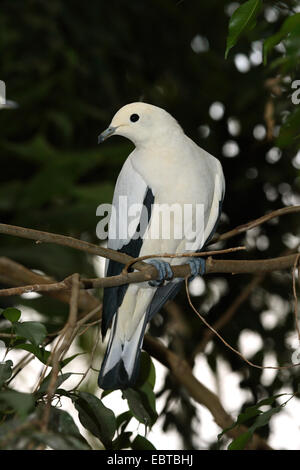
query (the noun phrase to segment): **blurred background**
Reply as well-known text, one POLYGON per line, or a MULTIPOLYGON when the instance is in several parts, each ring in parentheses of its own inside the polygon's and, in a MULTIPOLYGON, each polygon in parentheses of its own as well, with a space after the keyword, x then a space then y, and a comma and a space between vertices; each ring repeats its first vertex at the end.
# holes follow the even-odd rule
MULTIPOLYGON (((297 8, 297 2, 265 2, 257 27, 242 38, 224 59, 229 18, 239 3, 220 0, 201 2, 194 0, 117 1, 1 0, 0 25, 0 79, 5 81, 7 98, 18 103, 18 109, 0 110, 0 222, 68 235, 96 243, 97 208, 99 204, 111 202, 116 178, 133 145, 121 137, 114 137, 98 148, 97 135, 107 127, 116 111, 127 103, 141 100, 164 108, 174 116, 194 142, 221 160, 227 184, 222 217, 218 230, 219 234, 278 208, 300 203, 300 154, 295 141, 280 148, 276 140, 284 114, 293 107, 290 99, 292 74, 286 73, 285 80, 278 85, 276 68, 262 64, 262 40, 277 31, 284 18, 297 8)), ((257 364, 276 365, 291 362, 291 354, 299 347, 294 325, 291 270, 258 277, 247 275, 209 275, 190 284, 190 290, 194 304, 211 324, 224 317, 221 333, 228 342, 257 364), (229 310, 242 292, 248 292, 232 314, 229 310)), ((248 366, 215 338, 206 336, 206 329, 189 307, 184 290, 154 318, 150 332, 193 365, 196 377, 217 394, 226 410, 234 417, 245 407, 266 396, 298 390, 298 369, 261 371, 248 366)), ((195 404, 156 361, 158 406, 160 417, 148 437, 159 448, 183 449, 218 448, 217 435, 220 431, 207 410, 195 404)), ((74 250, 1 235, 0 255, 60 280, 76 271, 85 277, 95 277, 103 272, 103 261, 74 250)), ((275 257, 300 244, 299 215, 291 214, 271 221, 218 247, 246 244, 247 252, 234 256, 252 259, 275 257)), ((50 297, 34 294, 0 299, 0 307, 19 306, 26 319, 38 318, 52 331, 63 325, 68 313, 68 306, 50 297)), ((273 418, 272 425, 263 427, 259 432, 276 448, 300 448, 299 403, 296 397, 287 408, 273 418)), ((97 331, 95 326, 95 331, 77 338, 76 350, 90 353, 97 331)), ((16 383, 20 390, 28 391, 35 380, 25 370, 16 383)), ((99 395, 96 383, 97 373, 91 373, 81 387, 99 395)), ((121 400, 118 394, 105 404, 116 411, 121 400)), ((100 342, 94 367, 99 369, 104 346, 100 342)), ((283 46, 279 44, 273 52, 274 61, 283 56, 283 46)), ((80 357, 72 370, 85 369, 80 357)), ((5 288, 5 274, 0 279, 5 288)), ((102 291, 95 293, 101 300, 102 291)))

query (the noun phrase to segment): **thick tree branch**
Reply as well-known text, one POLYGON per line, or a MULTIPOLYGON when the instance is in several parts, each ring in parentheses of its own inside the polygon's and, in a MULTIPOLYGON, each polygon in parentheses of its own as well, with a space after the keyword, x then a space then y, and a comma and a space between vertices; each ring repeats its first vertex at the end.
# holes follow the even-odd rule
POLYGON ((46 433, 47 429, 51 410, 51 403, 55 393, 57 380, 60 369, 60 361, 71 345, 72 335, 73 332, 76 327, 76 323, 78 310, 79 286, 79 274, 72 274, 71 285, 70 304, 68 320, 59 338, 61 340, 57 346, 52 352, 50 356, 51 360, 52 369, 49 384, 47 391, 47 399, 41 423, 41 430, 46 433))
MULTIPOLYGON (((27 293, 28 292, 39 292, 39 288, 44 293, 65 303, 69 303, 69 295, 68 291, 64 290, 46 289, 50 285, 57 284, 57 281, 49 276, 39 274, 12 260, 6 257, 0 257, 0 283, 5 285, 14 286, 18 286, 16 291, 11 290, 9 295, 20 295, 26 292, 25 283, 28 287, 27 293), (31 286, 38 286, 37 290, 32 290, 31 286), (42 289, 44 285, 45 290, 42 289)), ((79 309, 83 311, 90 311, 98 305, 98 300, 88 292, 81 289, 78 304, 79 309)))
MULTIPOLYGON (((217 260, 209 257, 206 262, 206 274, 213 273, 246 274, 253 273, 264 273, 293 267, 298 255, 294 254, 271 259, 255 260, 217 260)), ((138 272, 128 273, 123 272, 119 275, 103 278, 85 279, 81 277, 80 284, 80 289, 88 289, 100 287, 109 287, 118 286, 126 284, 146 282, 153 279, 157 279, 158 275, 156 268, 152 265, 148 265, 147 269, 138 272)), ((69 277, 59 282, 51 283, 33 284, 16 288, 4 289, 0 290, 0 296, 20 295, 24 293, 33 292, 50 292, 66 290, 70 290, 70 280, 69 277)), ((184 278, 191 274, 189 265, 180 265, 171 267, 175 278, 184 278)))
MULTIPOLYGON (((189 394, 195 401, 204 406, 209 410, 217 424, 223 429, 230 427, 234 422, 230 415, 224 409, 217 395, 202 384, 193 374, 192 370, 187 362, 179 357, 167 348, 159 341, 146 334, 144 341, 144 347, 146 351, 169 369, 173 376, 180 385, 186 388, 189 394)), ((256 435, 254 435, 247 448, 250 449, 261 449, 268 450, 272 449, 268 445, 265 440, 256 435)), ((246 427, 242 425, 225 432, 230 438, 235 438, 247 431, 246 427)))
MULTIPOLYGON (((124 253, 123 253, 96 245, 68 236, 47 232, 21 227, 4 224, 0 224, 0 233, 4 234, 28 239, 36 241, 37 244, 44 243, 50 243, 68 247, 91 254, 100 256, 125 264, 133 259, 124 253)), ((138 263, 135 267, 137 269, 141 269, 148 266, 144 263, 138 263)))

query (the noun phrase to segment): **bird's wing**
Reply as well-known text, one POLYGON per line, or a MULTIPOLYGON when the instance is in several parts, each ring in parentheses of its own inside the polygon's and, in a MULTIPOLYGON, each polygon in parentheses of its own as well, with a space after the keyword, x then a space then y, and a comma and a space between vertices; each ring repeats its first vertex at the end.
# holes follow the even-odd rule
POLYGON ((213 236, 215 232, 217 226, 221 215, 222 206, 225 193, 225 181, 221 165, 216 159, 217 165, 217 170, 215 175, 214 188, 214 192, 213 199, 209 216, 204 232, 204 244, 203 246, 207 245, 213 236))
MULTIPOLYGON (((210 212, 204 228, 203 244, 197 251, 203 250, 213 236, 217 227, 221 214, 223 201, 225 193, 225 181, 221 165, 218 160, 214 159, 216 166, 214 183, 214 187, 212 192, 213 196, 210 212)), ((176 282, 171 282, 157 289, 149 306, 147 312, 147 321, 150 321, 153 316, 157 313, 167 300, 170 300, 174 298, 180 290, 183 282, 177 279, 176 282)), ((179 248, 178 252, 184 251, 179 248)), ((174 259, 174 265, 176 262, 174 259)))
MULTIPOLYGON (((124 164, 117 181, 113 199, 113 206, 115 210, 114 216, 111 217, 109 225, 108 244, 109 248, 125 253, 133 257, 138 257, 142 244, 142 231, 140 225, 141 217, 144 216, 145 226, 149 222, 151 215, 151 208, 154 201, 154 196, 151 189, 137 171, 133 167, 129 156, 124 164), (139 215, 129 222, 128 215, 128 209, 135 204, 142 205, 147 212, 139 215), (137 237, 134 235, 137 231, 141 235, 137 237), (131 235, 128 232, 129 224, 131 235)), ((104 288, 102 327, 101 326, 102 335, 105 335, 113 317, 121 304, 128 286, 125 285, 121 286, 104 288)), ((106 276, 114 276, 121 273, 123 265, 115 261, 107 260, 106 265, 106 276)), ((143 226, 143 231, 147 228, 143 226)), ((138 206, 136 206, 137 211, 138 213, 138 206)))

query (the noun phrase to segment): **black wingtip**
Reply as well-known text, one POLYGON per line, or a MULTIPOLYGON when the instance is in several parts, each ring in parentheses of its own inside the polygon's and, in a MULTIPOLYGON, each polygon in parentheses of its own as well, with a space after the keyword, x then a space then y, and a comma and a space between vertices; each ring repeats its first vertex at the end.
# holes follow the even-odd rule
POLYGON ((120 360, 111 370, 104 375, 102 375, 102 368, 98 378, 98 383, 99 387, 105 390, 113 390, 120 389, 122 390, 131 387, 135 384, 136 380, 136 375, 129 377, 126 370, 124 365, 123 360, 120 360))

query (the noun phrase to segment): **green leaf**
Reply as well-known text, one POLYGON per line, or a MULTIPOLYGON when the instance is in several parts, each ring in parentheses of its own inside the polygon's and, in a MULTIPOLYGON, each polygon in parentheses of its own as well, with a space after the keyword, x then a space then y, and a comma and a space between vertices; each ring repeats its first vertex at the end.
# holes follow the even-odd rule
POLYGON ((275 400, 279 397, 287 394, 283 393, 272 396, 262 400, 255 405, 247 408, 244 412, 239 415, 236 422, 230 427, 224 430, 218 436, 218 440, 226 432, 256 416, 256 418, 254 422, 247 432, 244 433, 237 438, 232 441, 228 448, 230 450, 239 450, 243 449, 248 441, 256 430, 257 429, 264 426, 268 424, 272 416, 280 411, 284 405, 284 404, 272 408, 267 411, 263 412, 258 408, 262 406, 267 406, 273 404, 275 400))
POLYGON ((156 449, 151 442, 144 437, 138 434, 132 443, 131 446, 133 450, 156 450, 156 449))
POLYGON ((4 317, 12 323, 14 323, 18 321, 20 319, 21 315, 21 311, 15 308, 11 307, 7 308, 6 308, 2 313, 4 317))
POLYGON ((101 399, 102 399, 110 394, 116 390, 103 390, 102 394, 101 395, 101 399))
POLYGON ((258 406, 254 406, 252 407, 248 407, 244 412, 240 413, 235 423, 234 423, 229 427, 225 429, 218 435, 218 439, 219 439, 226 433, 238 425, 242 424, 247 421, 256 416, 262 413, 257 407, 258 406))
POLYGON ((112 443, 112 449, 115 450, 127 449, 131 447, 132 444, 131 443, 130 438, 132 434, 132 432, 122 432, 112 443))
POLYGON ((296 107, 296 108, 287 118, 280 128, 280 132, 278 137, 276 140, 276 145, 281 148, 285 148, 294 143, 296 143, 296 139, 300 139, 300 107, 296 107))
POLYGON ((135 418, 142 423, 148 425, 150 424, 151 420, 150 416, 142 402, 140 398, 140 395, 136 390, 129 388, 125 390, 123 390, 123 395, 126 399, 128 403, 129 408, 135 418))
POLYGON ((156 419, 157 419, 157 415, 155 409, 155 397, 153 391, 147 382, 143 387, 144 388, 136 389, 129 388, 123 391, 123 395, 127 400, 129 408, 132 413, 136 419, 147 426, 152 426, 156 419))
POLYGON ((79 418, 82 425, 102 441, 105 447, 111 447, 111 443, 116 429, 116 419, 114 414, 111 410, 104 406, 102 402, 95 396, 86 392, 79 392, 77 397, 75 400, 75 406, 79 414, 79 418))
POLYGON ((8 360, 4 362, 0 362, 0 387, 11 377, 12 373, 12 369, 13 363, 11 360, 8 360))
POLYGON ((298 18, 298 23, 287 36, 285 40, 284 39, 284 44, 286 48, 286 55, 296 59, 298 59, 300 54, 300 18, 298 18))
POLYGON ((144 405, 145 405, 151 417, 151 422, 153 425, 157 418, 156 405, 156 401, 154 392, 149 383, 150 382, 146 382, 142 387, 140 387, 138 391, 139 391, 142 397, 144 405))
MULTIPOLYGON (((50 407, 50 416, 48 426, 48 432, 43 434, 35 433, 34 435, 37 440, 48 445, 55 450, 63 450, 74 449, 85 450, 90 449, 89 445, 80 433, 73 419, 69 413, 55 407, 50 407)), ((38 407, 38 413, 41 419, 43 415, 45 407, 43 404, 38 407)))
POLYGON ((34 408, 35 403, 34 398, 35 397, 31 394, 18 392, 14 390, 6 390, 0 392, 0 402, 6 406, 11 409, 21 418, 25 418, 34 408))
POLYGON ((263 48, 263 57, 265 66, 267 62, 267 57, 269 53, 274 47, 276 45, 280 42, 294 30, 298 29, 300 25, 300 13, 297 13, 291 16, 290 16, 285 20, 280 29, 275 35, 271 36, 264 41, 263 48))
MULTIPOLYGON (((263 399, 257 403, 257 404, 252 407, 255 408, 268 405, 272 405, 276 399, 282 396, 290 395, 286 393, 283 393, 279 394, 263 399)), ((250 408, 252 408, 251 406, 250 408)))
POLYGON ((135 388, 139 388, 141 386, 146 382, 149 382, 150 385, 153 390, 155 383, 155 368, 153 363, 149 354, 144 351, 142 351, 141 356, 140 369, 139 374, 135 388))
POLYGON ((229 21, 229 25, 225 55, 225 58, 227 58, 230 49, 236 44, 242 33, 249 31, 255 27, 256 23, 256 19, 259 12, 262 6, 262 0, 248 0, 235 10, 229 21))
POLYGON ((281 33, 279 32, 276 33, 276 34, 269 37, 264 41, 263 46, 263 62, 265 66, 267 63, 267 58, 268 54, 274 47, 276 45, 281 41, 283 37, 281 33))
MULTIPOLYGON (((237 419, 235 423, 231 426, 225 429, 217 436, 219 440, 223 435, 225 433, 237 426, 246 422, 255 417, 258 417, 255 421, 253 425, 250 429, 254 431, 256 428, 261 426, 261 424, 265 418, 259 419, 259 417, 267 413, 271 412, 270 414, 271 417, 274 413, 275 407, 266 412, 261 411, 259 408, 262 406, 272 405, 276 399, 282 396, 289 395, 285 393, 281 393, 283 394, 278 394, 261 400, 255 405, 246 408, 243 412, 239 414, 237 419)), ((265 415, 267 417, 270 415, 265 415)))
POLYGON ((116 428, 119 429, 122 425, 122 429, 121 432, 123 431, 133 417, 131 411, 126 411, 119 415, 116 419, 116 428))
MULTIPOLYGON (((14 346, 15 349, 22 349, 32 353, 33 354, 39 359, 42 363, 47 364, 50 354, 50 352, 41 347, 26 343, 22 343, 14 346)), ((70 362, 79 355, 86 354, 85 352, 81 352, 83 353, 78 353, 65 359, 62 361, 60 361, 60 368, 62 368, 70 362)))
POLYGON ((35 346, 40 345, 44 340, 47 335, 47 331, 45 326, 39 322, 31 321, 20 323, 18 322, 14 324, 14 327, 17 335, 24 338, 28 340, 35 346))
MULTIPOLYGON (((283 407, 279 406, 269 410, 265 412, 261 412, 257 418, 252 426, 246 432, 234 439, 228 447, 228 450, 241 450, 245 448, 245 446, 252 436, 255 431, 259 428, 264 426, 268 424, 271 418, 275 413, 279 412, 283 407)), ((254 411, 254 407, 251 407, 253 411, 254 411)), ((267 401, 267 399, 262 401, 267 401)), ((274 397, 269 397, 272 398, 274 397)))
POLYGON ((251 426, 250 430, 253 432, 257 429, 264 426, 268 424, 272 416, 277 413, 282 409, 282 406, 278 406, 278 407, 271 408, 271 409, 265 412, 261 413, 255 421, 253 425, 251 426))
POLYGON ((248 407, 250 408, 246 408, 245 412, 241 413, 238 417, 236 424, 242 424, 247 421, 254 417, 258 416, 261 412, 257 407, 248 407))
POLYGON ((69 363, 74 359, 80 355, 86 354, 86 352, 80 352, 82 353, 77 353, 67 358, 63 359, 60 363, 61 368, 62 368, 69 363))
POLYGON ((87 442, 76 436, 65 434, 51 432, 44 433, 36 432, 31 435, 31 438, 48 446, 54 450, 91 450, 91 449, 87 442))
POLYGON ((248 430, 248 431, 242 434, 232 441, 228 447, 228 450, 243 450, 248 441, 250 440, 253 434, 253 432, 252 432, 248 430))
MULTIPOLYGON (((40 387, 37 392, 38 395, 40 396, 47 392, 51 378, 52 374, 51 372, 43 381, 40 386, 40 387)), ((60 387, 60 385, 72 375, 72 373, 65 373, 58 376, 56 384, 56 389, 60 387)))
POLYGON ((56 394, 60 396, 64 396, 71 399, 73 402, 75 398, 76 400, 76 393, 72 391, 68 391, 62 388, 57 388, 56 393, 56 394))
POLYGON ((22 349, 27 351, 30 352, 35 355, 35 357, 39 359, 42 363, 46 365, 50 355, 50 352, 41 347, 35 346, 31 344, 22 343, 14 346, 14 349, 22 349))
POLYGON ((57 432, 61 432, 63 434, 67 434, 76 436, 81 437, 81 435, 73 419, 69 413, 63 410, 59 409, 55 407, 51 407, 50 410, 49 429, 57 432))

